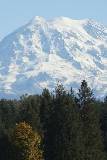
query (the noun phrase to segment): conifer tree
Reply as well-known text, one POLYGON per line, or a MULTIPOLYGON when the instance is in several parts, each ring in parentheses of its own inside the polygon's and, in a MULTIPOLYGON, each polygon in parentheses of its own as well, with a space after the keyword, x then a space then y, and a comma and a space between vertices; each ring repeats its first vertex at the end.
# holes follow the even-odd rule
POLYGON ((41 96, 40 111, 40 120, 44 131, 47 130, 49 118, 50 118, 50 112, 52 108, 52 98, 50 93, 48 89, 44 89, 41 96))
POLYGON ((39 132, 43 132, 41 131, 40 116, 40 97, 35 95, 33 96, 34 95, 27 96, 29 95, 25 95, 21 97, 20 102, 20 117, 19 122, 22 121, 24 121, 31 125, 35 131, 39 132))
POLYGON ((102 133, 104 141, 105 152, 106 151, 107 153, 107 95, 104 99, 104 101, 100 107, 101 109, 100 108, 100 112, 101 118, 100 116, 101 120, 101 125, 102 133))
POLYGON ((44 157, 46 160, 49 159, 51 152, 50 154, 50 150, 52 146, 52 143, 50 147, 50 143, 51 139, 50 138, 51 136, 49 132, 50 124, 51 120, 52 108, 52 97, 48 89, 44 89, 41 96, 41 100, 40 111, 40 120, 42 128, 43 134, 43 143, 44 153, 44 157))
POLYGON ((83 107, 88 105, 94 101, 94 98, 92 90, 91 91, 90 87, 88 87, 87 83, 84 79, 81 83, 81 86, 78 93, 78 102, 80 107, 83 108, 83 107))
POLYGON ((100 123, 99 116, 95 107, 93 101, 94 100, 92 91, 88 86, 86 81, 83 81, 79 90, 78 97, 79 95, 79 101, 78 99, 79 104, 81 117, 82 127, 82 133, 83 147, 82 154, 79 156, 83 158, 81 159, 94 160, 101 160, 105 159, 104 148, 103 146, 101 132, 100 127, 100 123))
POLYGON ((64 88, 63 85, 59 84, 58 84, 55 91, 54 104, 54 110, 50 120, 51 120, 51 122, 49 130, 50 140, 51 144, 50 147, 50 159, 53 160, 60 160, 58 159, 65 160, 74 160, 78 158, 77 155, 80 155, 77 153, 81 152, 80 147, 82 143, 79 146, 79 144, 81 141, 81 139, 79 139, 80 129, 81 129, 80 127, 81 125, 79 119, 79 114, 78 109, 74 101, 74 95, 72 98, 71 94, 67 93, 64 88))

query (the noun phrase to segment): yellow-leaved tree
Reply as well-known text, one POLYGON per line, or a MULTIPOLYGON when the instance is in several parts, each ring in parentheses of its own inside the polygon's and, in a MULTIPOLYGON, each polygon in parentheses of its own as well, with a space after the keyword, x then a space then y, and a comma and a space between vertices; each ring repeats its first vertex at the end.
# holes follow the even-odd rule
POLYGON ((20 122, 22 123, 17 124, 13 134, 12 141, 14 148, 14 156, 15 160, 43 160, 43 153, 41 149, 41 136, 37 133, 36 133, 33 131, 31 126, 25 122, 20 122))

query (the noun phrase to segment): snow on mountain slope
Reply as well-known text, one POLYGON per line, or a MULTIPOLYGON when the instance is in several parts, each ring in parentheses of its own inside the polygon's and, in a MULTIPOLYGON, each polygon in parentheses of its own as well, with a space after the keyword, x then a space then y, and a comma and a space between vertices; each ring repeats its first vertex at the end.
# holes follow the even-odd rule
POLYGON ((9 35, 0 42, 0 89, 1 91, 0 96, 11 96, 19 96, 25 93, 33 94, 34 93, 40 93, 43 88, 48 88, 52 91, 58 81, 61 81, 68 89, 71 85, 75 90, 80 86, 80 82, 84 79, 88 81, 89 84, 93 89, 96 96, 99 97, 99 95, 103 97, 107 92, 107 28, 100 24, 92 20, 87 19, 83 20, 74 20, 65 17, 61 17, 48 21, 41 17, 34 17, 29 23, 15 31, 15 32, 9 35))

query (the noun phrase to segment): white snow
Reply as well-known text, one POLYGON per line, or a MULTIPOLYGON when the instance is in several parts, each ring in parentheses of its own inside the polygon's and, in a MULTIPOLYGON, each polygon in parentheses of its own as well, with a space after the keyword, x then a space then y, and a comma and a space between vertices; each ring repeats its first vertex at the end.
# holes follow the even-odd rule
POLYGON ((79 87, 82 80, 86 79, 91 87, 92 87, 97 97, 102 97, 107 94, 107 27, 104 26, 93 20, 86 19, 84 20, 75 20, 65 17, 59 17, 52 20, 46 20, 42 17, 37 16, 32 19, 29 23, 9 35, 0 42, 0 86, 5 94, 19 95, 21 95, 24 93, 40 93, 44 87, 53 90, 58 80, 61 81, 68 89, 71 85, 75 90, 79 87))

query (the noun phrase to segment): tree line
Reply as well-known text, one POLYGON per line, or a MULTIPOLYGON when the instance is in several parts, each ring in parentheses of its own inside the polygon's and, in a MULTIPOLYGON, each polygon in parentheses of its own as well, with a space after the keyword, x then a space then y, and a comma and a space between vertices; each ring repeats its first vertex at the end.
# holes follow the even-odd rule
POLYGON ((107 97, 102 101, 98 100, 94 97, 92 89, 90 88, 85 80, 83 80, 77 94, 72 88, 68 91, 64 88, 62 84, 58 83, 53 94, 48 89, 44 89, 41 95, 25 95, 21 96, 19 100, 11 100, 1 99, 0 102, 0 160, 106 160, 107 158, 107 97))

